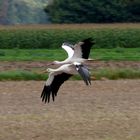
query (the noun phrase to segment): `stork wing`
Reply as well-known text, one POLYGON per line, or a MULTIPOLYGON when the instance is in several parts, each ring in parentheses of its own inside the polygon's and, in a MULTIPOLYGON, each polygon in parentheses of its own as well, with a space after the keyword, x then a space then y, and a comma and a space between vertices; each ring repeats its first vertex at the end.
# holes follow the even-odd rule
POLYGON ((76 69, 79 73, 80 75, 83 79, 87 86, 88 85, 90 84, 91 86, 91 82, 90 75, 89 71, 87 67, 83 65, 76 65, 76 69))
POLYGON ((73 45, 72 45, 68 43, 63 43, 62 46, 63 49, 67 52, 68 56, 68 58, 71 58, 73 55, 74 54, 73 45))
POLYGON ((90 50, 93 44, 95 44, 92 39, 93 38, 89 38, 85 39, 82 41, 76 44, 75 43, 74 49, 74 53, 73 58, 81 58, 88 59, 90 52, 90 50))
POLYGON ((44 103, 48 102, 49 104, 50 100, 50 96, 52 95, 52 99, 53 101, 55 100, 55 96, 57 96, 57 93, 61 85, 72 76, 71 74, 63 73, 57 75, 53 75, 55 73, 51 74, 53 73, 50 73, 49 77, 46 83, 46 85, 45 85, 41 95, 42 101, 42 102, 46 102, 44 103))

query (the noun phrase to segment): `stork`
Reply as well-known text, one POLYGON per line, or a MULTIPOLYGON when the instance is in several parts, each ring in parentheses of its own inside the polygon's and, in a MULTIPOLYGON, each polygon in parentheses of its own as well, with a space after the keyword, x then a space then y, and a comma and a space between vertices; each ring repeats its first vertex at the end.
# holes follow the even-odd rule
POLYGON ((61 85, 72 76, 77 73, 81 74, 80 75, 83 79, 86 84, 86 85, 90 85, 91 84, 90 75, 87 67, 83 65, 80 63, 75 62, 71 64, 65 64, 56 69, 54 69, 48 68, 47 71, 48 72, 50 73, 48 78, 44 86, 44 88, 41 95, 42 101, 46 103, 47 101, 49 104, 50 100, 50 96, 52 96, 52 100, 54 101, 55 100, 55 96, 57 96, 57 93, 61 85))
POLYGON ((49 64, 50 65, 61 64, 59 65, 64 64, 76 62, 83 63, 89 60, 94 60, 92 59, 87 59, 89 58, 90 50, 93 44, 94 46, 95 42, 93 42, 92 38, 88 38, 86 39, 85 39, 81 41, 74 45, 64 42, 62 45, 62 48, 67 52, 68 56, 68 58, 63 61, 55 61, 49 64))
POLYGON ((48 72, 50 73, 48 78, 45 84, 41 95, 42 101, 46 103, 47 101, 49 104, 50 100, 50 96, 52 96, 52 100, 54 101, 55 100, 55 96, 57 96, 57 93, 61 85, 72 76, 78 72, 83 79, 86 84, 86 85, 90 85, 91 83, 89 71, 88 69, 83 63, 87 61, 89 56, 90 50, 92 46, 94 43, 91 38, 88 38, 74 45, 68 43, 64 43, 62 44, 62 48, 67 52, 68 56, 68 58, 63 61, 55 61, 48 65, 61 64, 61 66, 56 69, 54 69, 48 68, 47 71, 48 72))

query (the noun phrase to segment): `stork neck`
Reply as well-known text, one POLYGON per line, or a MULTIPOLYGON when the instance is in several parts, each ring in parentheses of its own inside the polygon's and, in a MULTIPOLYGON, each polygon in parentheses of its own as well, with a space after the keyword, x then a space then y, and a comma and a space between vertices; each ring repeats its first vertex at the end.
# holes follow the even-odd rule
POLYGON ((50 72, 55 72, 56 70, 57 69, 48 68, 47 71, 50 72))

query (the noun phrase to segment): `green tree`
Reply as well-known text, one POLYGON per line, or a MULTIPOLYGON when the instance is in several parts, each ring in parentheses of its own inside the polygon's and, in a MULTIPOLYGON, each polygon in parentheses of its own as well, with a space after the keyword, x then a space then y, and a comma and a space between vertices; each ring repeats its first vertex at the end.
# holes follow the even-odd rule
POLYGON ((129 15, 129 17, 128 17, 130 21, 140 21, 140 0, 128 0, 126 6, 126 10, 128 11, 129 15))
POLYGON ((140 7, 139 2, 139 0, 124 0, 126 1, 120 0, 88 0, 90 1, 84 0, 77 0, 79 1, 71 0, 53 0, 53 2, 47 6, 45 10, 49 14, 51 22, 56 23, 95 23, 100 22, 98 23, 105 22, 118 22, 135 21, 139 21, 139 16, 136 15, 140 15, 139 12, 140 7))

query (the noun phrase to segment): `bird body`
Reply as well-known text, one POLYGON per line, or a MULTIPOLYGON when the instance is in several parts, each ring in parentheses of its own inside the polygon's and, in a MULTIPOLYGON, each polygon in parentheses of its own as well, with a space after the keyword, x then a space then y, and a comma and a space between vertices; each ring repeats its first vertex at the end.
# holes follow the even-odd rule
POLYGON ((51 84, 55 76, 61 74, 62 73, 66 73, 72 75, 75 73, 74 69, 73 69, 71 64, 67 64, 63 65, 56 69, 49 68, 48 67, 47 72, 51 73, 49 75, 48 81, 47 79, 46 84, 47 86, 51 84))
POLYGON ((69 59, 65 59, 64 61, 54 61, 53 64, 58 64, 59 65, 72 63, 76 62, 83 63, 87 61, 88 61, 88 59, 78 58, 72 58, 74 59, 67 58, 69 59))
POLYGON ((75 74, 76 70, 75 72, 74 65, 72 64, 65 64, 56 69, 49 68, 48 67, 47 72, 58 74, 63 72, 66 73, 71 74, 75 74))

